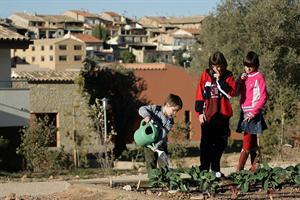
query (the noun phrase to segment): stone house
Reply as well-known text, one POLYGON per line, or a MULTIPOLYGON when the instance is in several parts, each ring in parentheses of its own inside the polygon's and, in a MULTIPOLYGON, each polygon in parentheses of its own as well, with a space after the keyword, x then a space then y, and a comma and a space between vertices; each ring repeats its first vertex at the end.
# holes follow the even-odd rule
POLYGON ((30 89, 30 112, 31 118, 48 116, 50 120, 59 130, 53 138, 54 140, 51 146, 53 148, 57 148, 64 147, 64 151, 71 152, 74 150, 75 141, 77 141, 78 148, 77 150, 82 153, 93 153, 98 151, 101 147, 99 134, 92 128, 93 124, 92 120, 88 117, 90 109, 85 98, 83 98, 78 85, 75 81, 79 74, 79 72, 69 72, 47 71, 14 71, 12 76, 13 80, 19 80, 18 84, 13 85, 16 88, 25 86, 30 89), (20 84, 21 79, 23 82, 20 84))

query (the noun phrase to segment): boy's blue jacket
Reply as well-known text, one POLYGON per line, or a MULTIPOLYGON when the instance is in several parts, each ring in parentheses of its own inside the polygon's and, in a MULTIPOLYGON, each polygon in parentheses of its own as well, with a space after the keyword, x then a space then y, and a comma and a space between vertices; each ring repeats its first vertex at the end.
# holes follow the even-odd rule
POLYGON ((155 144, 155 147, 158 149, 162 149, 166 147, 167 145, 167 135, 169 131, 170 131, 174 124, 174 122, 173 118, 170 118, 163 114, 162 107, 163 106, 155 105, 146 105, 148 106, 143 106, 139 108, 139 115, 143 117, 144 118, 148 116, 154 121, 154 124, 158 126, 159 133, 158 138, 158 139, 155 144))

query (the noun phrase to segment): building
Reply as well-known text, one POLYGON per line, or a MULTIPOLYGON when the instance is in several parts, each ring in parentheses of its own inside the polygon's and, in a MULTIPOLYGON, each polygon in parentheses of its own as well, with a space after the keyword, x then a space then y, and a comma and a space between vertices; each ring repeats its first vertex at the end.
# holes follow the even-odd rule
POLYGON ((200 126, 198 118, 195 113, 194 110, 195 95, 197 82, 197 78, 195 78, 182 68, 171 64, 161 63, 133 63, 131 64, 123 64, 121 65, 128 69, 133 69, 136 76, 142 78, 145 82, 146 86, 146 90, 142 92, 140 98, 143 99, 143 98, 150 102, 150 104, 157 104, 162 105, 166 97, 169 93, 173 93, 178 95, 182 98, 183 102, 183 107, 181 111, 177 115, 175 121, 180 122, 187 123, 190 127, 190 132, 187 138, 192 141, 199 141, 200 137, 200 126))
POLYGON ((155 44, 143 43, 139 44, 132 44, 127 46, 129 46, 129 50, 134 54, 136 58, 136 62, 141 63, 152 63, 156 62, 173 63, 173 51, 168 49, 158 48, 159 47, 155 44))
POLYGON ((75 37, 85 44, 86 56, 93 56, 95 55, 103 49, 103 41, 91 35, 85 34, 75 34, 74 37, 75 37))
MULTIPOLYGON (((134 70, 134 74, 138 77, 142 78, 143 81, 145 81, 146 88, 140 96, 140 99, 145 99, 152 104, 156 104, 161 105, 164 101, 166 97, 169 93, 173 93, 178 95, 182 98, 183 102, 183 107, 181 111, 177 113, 175 121, 180 122, 186 123, 190 128, 190 132, 187 138, 191 141, 195 141, 199 142, 201 135, 200 124, 197 115, 194 110, 196 89, 198 81, 198 77, 196 77, 188 73, 184 68, 170 64, 162 63, 128 63, 126 64, 122 64, 123 67, 134 70)), ((242 134, 239 134, 232 131, 231 135, 231 139, 236 140, 242 140, 242 134)), ((139 126, 139 122, 135 125, 139 126)))
POLYGON ((87 11, 81 10, 68 10, 63 13, 63 15, 68 16, 76 20, 83 22, 92 26, 99 25, 103 25, 104 27, 107 21, 108 23, 108 21, 101 18, 100 17, 99 15, 91 13, 87 11))
POLYGON ((44 15, 24 13, 12 13, 11 19, 14 25, 28 29, 27 36, 28 36, 34 39, 51 38, 58 38, 62 37, 69 32, 72 33, 84 33, 84 23, 71 17, 62 15, 44 15))
MULTIPOLYGON (((12 80, 20 81, 30 89, 29 98, 30 96, 30 112, 31 118, 48 116, 50 121, 58 128, 58 131, 53 138, 54 140, 51 146, 53 149, 57 148, 64 147, 64 151, 72 153, 74 149, 74 135, 76 131, 76 138, 81 141, 81 145, 78 145, 78 151, 84 153, 96 153, 101 147, 99 134, 94 130, 93 123, 89 115, 90 109, 87 100, 82 95, 80 91, 79 86, 75 81, 79 74, 79 72, 69 72, 47 71, 13 71, 12 80)), ((16 84, 15 87, 23 87, 22 84, 16 84)))
POLYGON ((83 67, 83 61, 85 58, 86 52, 86 48, 85 43, 73 36, 67 33, 63 38, 41 39, 33 40, 34 43, 26 50, 22 50, 16 49, 12 51, 12 60, 17 64, 26 64, 36 65, 41 68, 45 68, 53 70, 63 71, 70 70, 77 70, 83 67))
POLYGON ((21 157, 16 154, 16 149, 19 145, 20 141, 20 128, 28 124, 28 120, 30 116, 29 110, 30 110, 29 88, 25 87, 19 88, 13 88, 13 84, 11 80, 11 49, 27 49, 31 42, 29 39, 11 30, 0 25, 0 96, 0 137, 2 145, 0 155, 1 162, 0 163, 0 170, 16 170, 20 169, 20 165, 21 157))
POLYGON ((171 17, 168 19, 168 23, 171 25, 175 26, 179 28, 186 29, 198 29, 198 31, 201 27, 202 22, 205 17, 203 16, 189 16, 185 17, 171 17))

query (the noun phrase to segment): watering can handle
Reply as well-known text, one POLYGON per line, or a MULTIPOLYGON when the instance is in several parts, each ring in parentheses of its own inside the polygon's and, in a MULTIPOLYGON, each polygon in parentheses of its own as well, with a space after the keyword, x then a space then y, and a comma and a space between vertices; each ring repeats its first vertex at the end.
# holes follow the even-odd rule
POLYGON ((149 145, 146 146, 149 148, 154 152, 156 151, 155 144, 153 143, 149 145))

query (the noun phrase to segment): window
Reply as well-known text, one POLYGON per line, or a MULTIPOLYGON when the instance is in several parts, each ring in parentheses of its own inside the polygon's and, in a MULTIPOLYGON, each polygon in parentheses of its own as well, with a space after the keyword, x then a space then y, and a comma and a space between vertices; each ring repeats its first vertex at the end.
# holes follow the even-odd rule
POLYGON ((35 62, 35 57, 33 57, 31 58, 32 62, 35 62))
POLYGON ((31 49, 33 51, 35 51, 35 46, 32 46, 31 49))
POLYGON ((59 50, 66 50, 67 48, 67 46, 65 45, 59 45, 59 50))
POLYGON ((44 46, 42 45, 41 47, 41 51, 44 51, 44 46))
POLYGON ((83 58, 79 55, 75 55, 74 57, 74 61, 81 61, 81 58, 83 58))
POLYGON ((59 61, 67 61, 67 56, 66 55, 63 55, 59 56, 59 61))
POLYGON ((52 61, 53 61, 53 56, 49 56, 49 60, 52 61))
MULTIPOLYGON (((51 127, 54 129, 58 127, 57 120, 57 113, 33 113, 33 118, 35 118, 41 120, 46 123, 46 126, 51 127)), ((48 147, 57 147, 58 145, 58 132, 54 130, 51 136, 51 140, 48 145, 48 147)))
POLYGON ((82 48, 82 46, 80 45, 74 45, 74 50, 81 50, 82 48))
POLYGON ((44 62, 45 61, 45 57, 43 56, 41 56, 41 61, 44 62))
POLYGON ((53 50, 53 45, 50 45, 49 48, 49 50, 53 50))

